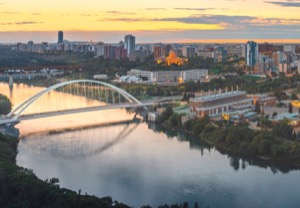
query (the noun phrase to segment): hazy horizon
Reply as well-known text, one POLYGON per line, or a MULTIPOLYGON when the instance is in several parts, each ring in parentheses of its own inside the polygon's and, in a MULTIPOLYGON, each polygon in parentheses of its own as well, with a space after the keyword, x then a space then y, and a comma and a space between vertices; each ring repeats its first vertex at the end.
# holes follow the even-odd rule
POLYGON ((181 1, 177 0, 167 0, 163 1, 155 0, 149 1, 119 0, 110 1, 100 0, 88 0, 84 2, 79 2, 68 0, 60 1, 56 0, 46 1, 30 0, 25 2, 20 0, 0 0, 0 43, 25 42, 32 40, 36 42, 57 42, 57 31, 61 30, 65 31, 65 40, 116 42, 122 40, 125 34, 132 34, 136 36, 138 42, 199 42, 203 41, 218 42, 217 40, 232 42, 232 40, 273 40, 277 42, 299 42, 300 22, 299 12, 300 0, 276 0, 272 1, 264 0, 218 0, 206 2, 200 2, 196 0, 181 1))
MULTIPOLYGON (((150 36, 144 37, 139 37, 139 31, 134 33, 129 33, 136 37, 137 44, 142 44, 161 43, 166 44, 170 43, 187 44, 207 44, 211 43, 220 44, 225 43, 229 44, 240 43, 245 43, 248 41, 255 41, 259 43, 263 43, 265 42, 277 44, 283 43, 284 44, 298 44, 300 41, 300 39, 260 39, 256 38, 240 39, 179 39, 167 37, 159 39, 151 38, 150 36)), ((19 31, 14 32, 0 32, 0 44, 14 44, 18 42, 25 43, 29 41, 33 41, 35 43, 40 43, 44 42, 53 43, 57 43, 57 35, 58 31, 25 31, 27 32, 19 31)), ((117 43, 123 40, 125 35, 130 34, 123 31, 110 33, 112 32, 94 31, 64 31, 64 39, 71 42, 96 42, 113 43, 117 43)))

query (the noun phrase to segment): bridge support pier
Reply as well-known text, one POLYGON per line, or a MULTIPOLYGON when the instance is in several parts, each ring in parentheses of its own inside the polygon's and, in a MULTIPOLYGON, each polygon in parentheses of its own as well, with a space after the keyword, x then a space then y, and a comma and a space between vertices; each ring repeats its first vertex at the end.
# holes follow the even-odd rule
POLYGON ((13 75, 9 75, 9 87, 13 87, 13 75))

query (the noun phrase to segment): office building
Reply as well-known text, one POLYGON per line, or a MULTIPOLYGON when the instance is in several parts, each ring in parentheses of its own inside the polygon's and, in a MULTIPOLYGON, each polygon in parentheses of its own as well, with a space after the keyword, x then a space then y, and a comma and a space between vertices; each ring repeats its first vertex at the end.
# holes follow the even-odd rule
POLYGON ((63 37, 63 31, 59 31, 58 34, 58 43, 63 43, 64 38, 63 37))
POLYGON ((127 51, 127 56, 129 56, 129 54, 135 50, 135 37, 132 35, 126 35, 124 39, 124 47, 127 51))
POLYGON ((258 58, 258 47, 257 43, 253 41, 249 41, 249 43, 248 41, 245 48, 246 50, 246 62, 247 66, 253 66, 255 65, 258 58))

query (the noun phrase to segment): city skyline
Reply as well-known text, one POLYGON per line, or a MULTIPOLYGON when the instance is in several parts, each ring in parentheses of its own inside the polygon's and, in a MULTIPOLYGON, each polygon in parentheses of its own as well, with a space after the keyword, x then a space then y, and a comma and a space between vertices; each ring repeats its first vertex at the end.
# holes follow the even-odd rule
POLYGON ((27 1, 25 5, 21 0, 2 1, 0 3, 0 42, 25 42, 31 40, 38 42, 47 41, 56 43, 57 31, 63 30, 68 41, 94 41, 115 42, 123 39, 125 34, 132 34, 137 37, 137 42, 143 43, 158 42, 176 42, 180 43, 201 42, 246 42, 246 40, 254 40, 258 42, 270 41, 271 42, 299 42, 300 20, 299 16, 300 0, 275 1, 261 0, 217 0, 213 2, 200 2, 196 0, 189 0, 188 2, 167 0, 162 2, 157 0, 137 2, 131 0, 127 1, 117 0, 113 2, 90 0, 84 3, 67 0, 61 1, 42 2, 35 0, 27 1), (23 5, 18 7, 15 5, 23 5))

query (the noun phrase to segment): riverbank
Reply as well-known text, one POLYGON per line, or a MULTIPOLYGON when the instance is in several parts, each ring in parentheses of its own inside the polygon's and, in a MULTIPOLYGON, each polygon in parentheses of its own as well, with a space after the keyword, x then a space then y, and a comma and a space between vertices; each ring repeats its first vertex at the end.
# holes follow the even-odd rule
POLYGON ((181 123, 181 115, 176 114, 169 111, 158 118, 158 123, 168 128, 179 131, 185 131, 201 140, 213 145, 217 148, 230 152, 244 155, 248 157, 254 157, 282 164, 289 164, 297 169, 300 168, 300 146, 299 141, 293 138, 293 129, 289 127, 286 123, 281 123, 275 126, 271 130, 263 128, 259 131, 255 131, 249 128, 245 125, 240 125, 236 126, 232 124, 222 123, 224 122, 212 123, 210 122, 209 118, 198 119, 187 121, 183 126, 181 123))
POLYGON ((105 208, 122 207, 127 208, 127 205, 120 203, 114 203, 111 197, 98 198, 98 197, 87 195, 81 195, 81 191, 76 192, 63 188, 59 188, 59 179, 55 178, 48 179, 44 181, 40 179, 34 174, 33 170, 17 166, 16 161, 18 138, 6 135, 0 134, 0 206, 3 207, 101 207, 105 208))

